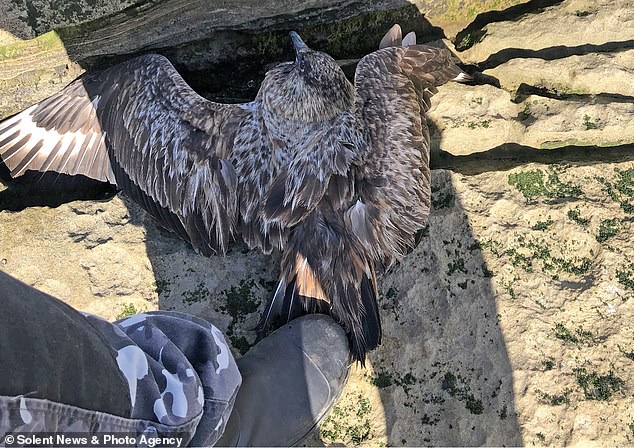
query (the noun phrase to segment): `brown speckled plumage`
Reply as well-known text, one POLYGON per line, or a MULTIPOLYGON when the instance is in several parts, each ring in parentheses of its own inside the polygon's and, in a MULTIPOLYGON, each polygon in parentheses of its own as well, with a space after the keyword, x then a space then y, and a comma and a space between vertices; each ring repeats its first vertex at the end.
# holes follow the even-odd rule
MULTIPOLYGON (((460 74, 447 51, 421 46, 387 46, 361 59, 352 85, 331 56, 309 49, 295 33, 291 33, 297 56, 296 61, 280 65, 269 71, 254 102, 228 106, 208 101, 193 92, 164 56, 145 55, 76 80, 59 93, 0 124, 0 156, 15 177, 29 170, 78 174, 113 183, 135 199, 168 228, 174 229, 202 254, 224 253, 232 240, 241 237, 252 248, 283 251, 281 278, 259 325, 261 335, 305 312, 328 312, 343 325, 350 337, 353 356, 363 362, 367 351, 380 344, 381 330, 377 299, 376 273, 403 256, 414 243, 414 234, 424 225, 430 209, 429 132, 423 116, 436 87, 460 74)), ((409 45, 416 40, 409 35, 405 40, 409 45)))

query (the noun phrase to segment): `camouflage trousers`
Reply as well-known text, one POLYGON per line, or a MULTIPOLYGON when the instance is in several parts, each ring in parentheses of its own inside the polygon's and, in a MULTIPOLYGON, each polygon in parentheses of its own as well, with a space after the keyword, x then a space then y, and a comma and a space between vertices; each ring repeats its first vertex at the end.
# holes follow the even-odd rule
POLYGON ((38 446, 60 446, 58 435, 78 437, 82 446, 108 446, 108 436, 120 442, 127 437, 125 446, 211 446, 218 440, 224 429, 241 383, 241 376, 221 331, 200 318, 176 312, 158 311, 139 314, 111 323, 95 316, 81 314, 62 302, 19 282, 0 272, 0 446, 18 446, 29 435, 41 435, 38 446))

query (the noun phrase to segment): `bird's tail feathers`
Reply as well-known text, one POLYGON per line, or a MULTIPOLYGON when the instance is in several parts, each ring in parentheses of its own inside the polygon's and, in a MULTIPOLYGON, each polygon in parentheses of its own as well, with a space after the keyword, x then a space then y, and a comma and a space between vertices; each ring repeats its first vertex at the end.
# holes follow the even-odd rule
POLYGON ((365 366, 365 359, 367 352, 377 347, 381 342, 382 334, 378 303, 378 292, 374 270, 368 265, 360 272, 352 272, 354 279, 345 275, 337 278, 334 293, 337 299, 333 301, 333 305, 331 313, 342 325, 347 332, 349 336, 353 358, 365 366))
POLYGON ((323 290, 312 269, 301 255, 296 254, 294 264, 283 261, 282 272, 276 288, 263 313, 257 327, 258 336, 259 340, 269 332, 304 314, 317 313, 329 314, 330 304, 323 290))
POLYGON ((376 278, 372 263, 357 246, 356 240, 344 233, 337 233, 337 241, 327 241, 320 239, 314 234, 309 243, 305 239, 299 244, 287 248, 282 264, 282 273, 277 286, 258 324, 258 336, 261 338, 269 332, 304 314, 315 313, 329 314, 342 325, 348 334, 353 358, 364 365, 367 352, 377 347, 381 341, 381 326, 377 300, 377 290, 376 278))

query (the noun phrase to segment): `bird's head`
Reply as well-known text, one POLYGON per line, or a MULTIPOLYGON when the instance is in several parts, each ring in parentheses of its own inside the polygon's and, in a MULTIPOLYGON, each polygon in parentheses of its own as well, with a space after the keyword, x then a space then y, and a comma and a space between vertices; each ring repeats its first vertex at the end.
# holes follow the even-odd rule
POLYGON ((336 116, 341 112, 350 109, 354 102, 354 87, 347 79, 341 68, 332 57, 324 53, 310 49, 296 32, 291 32, 290 35, 296 55, 295 61, 278 65, 267 73, 259 94, 266 108, 275 114, 294 121, 312 122, 328 120, 336 116))

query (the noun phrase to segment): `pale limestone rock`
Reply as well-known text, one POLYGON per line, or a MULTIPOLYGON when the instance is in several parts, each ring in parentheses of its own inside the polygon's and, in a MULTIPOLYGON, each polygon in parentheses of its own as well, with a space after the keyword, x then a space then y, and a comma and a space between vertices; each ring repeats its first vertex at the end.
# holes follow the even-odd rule
POLYGON ((474 63, 483 61, 495 53, 509 49, 526 49, 537 50, 557 46, 579 46, 589 44, 600 45, 609 42, 619 42, 634 39, 634 10, 628 0, 601 0, 597 1, 581 0, 566 0, 559 5, 549 7, 539 14, 527 14, 512 22, 499 22, 488 24, 485 37, 476 45, 461 54, 463 60, 474 63))
POLYGON ((536 58, 514 59, 485 72, 499 79, 504 89, 513 91, 522 83, 533 85, 541 85, 556 90, 560 90, 564 93, 587 93, 591 94, 606 93, 634 96, 634 74, 631 69, 634 65, 634 50, 626 50, 615 53, 601 54, 594 53, 553 60, 544 60, 536 58))

